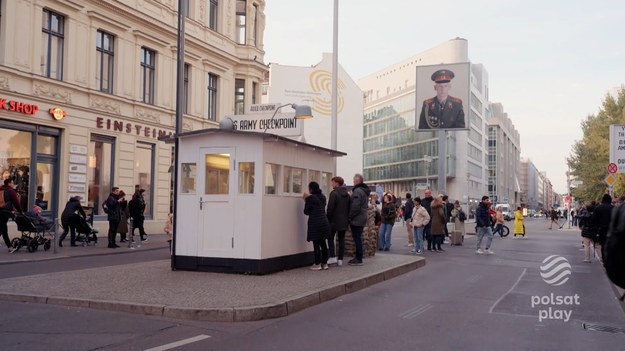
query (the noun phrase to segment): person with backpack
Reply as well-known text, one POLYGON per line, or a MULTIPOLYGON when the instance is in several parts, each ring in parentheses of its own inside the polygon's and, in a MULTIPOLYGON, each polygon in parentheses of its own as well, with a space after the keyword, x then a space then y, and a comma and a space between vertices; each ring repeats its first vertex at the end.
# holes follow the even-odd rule
POLYGON ((107 214, 107 218, 109 223, 108 236, 108 248, 119 248, 120 246, 115 243, 116 234, 121 220, 121 209, 119 204, 122 200, 120 197, 120 189, 117 187, 113 187, 112 190, 107 199, 103 204, 103 209, 107 214))
POLYGON ((9 178, 4 180, 3 184, 0 188, 0 233, 10 253, 16 251, 12 248, 10 239, 8 233, 8 229, 7 225, 9 218, 13 218, 13 212, 22 213, 18 195, 14 188, 14 184, 13 179, 9 178))

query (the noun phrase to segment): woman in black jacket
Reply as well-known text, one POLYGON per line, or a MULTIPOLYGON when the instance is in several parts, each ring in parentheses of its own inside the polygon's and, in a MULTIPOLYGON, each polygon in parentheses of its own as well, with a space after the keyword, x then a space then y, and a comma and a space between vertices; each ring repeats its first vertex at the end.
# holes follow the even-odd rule
POLYGON ((303 193, 305 203, 304 210, 304 214, 309 216, 307 226, 307 241, 313 241, 314 257, 314 265, 309 269, 314 270, 327 270, 328 250, 326 243, 330 230, 330 225, 325 211, 326 203, 326 199, 321 190, 318 182, 309 182, 309 193, 303 193))
POLYGON ((594 241, 598 233, 597 227, 593 218, 593 214, 595 209, 595 205, 594 201, 588 205, 579 212, 579 224, 581 228, 581 235, 583 240, 584 252, 584 263, 591 263, 590 255, 591 251, 591 246, 594 246, 593 240, 594 241))
POLYGON ((80 197, 76 196, 69 199, 61 216, 61 223, 63 228, 63 232, 59 240, 59 247, 63 247, 62 242, 70 231, 70 243, 72 247, 77 246, 75 242, 76 238, 76 221, 75 216, 82 216, 83 219, 86 218, 86 214, 83 208, 80 203, 80 197))

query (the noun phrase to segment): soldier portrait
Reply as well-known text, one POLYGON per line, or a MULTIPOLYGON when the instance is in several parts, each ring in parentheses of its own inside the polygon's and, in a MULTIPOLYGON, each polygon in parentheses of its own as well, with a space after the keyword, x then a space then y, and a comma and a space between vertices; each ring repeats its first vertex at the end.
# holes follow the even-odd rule
POLYGON ((465 115, 463 103, 463 99, 450 95, 452 88, 452 81, 455 77, 454 71, 447 69, 438 69, 430 76, 436 96, 423 100, 420 111, 417 128, 419 130, 446 129, 466 129, 465 115))

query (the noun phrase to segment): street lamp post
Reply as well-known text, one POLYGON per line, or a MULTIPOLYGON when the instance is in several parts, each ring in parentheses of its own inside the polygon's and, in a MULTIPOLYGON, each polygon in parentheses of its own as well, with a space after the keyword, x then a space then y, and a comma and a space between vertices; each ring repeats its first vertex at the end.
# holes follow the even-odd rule
POLYGON ((430 174, 430 168, 433 157, 428 155, 425 155, 423 156, 424 162, 427 162, 426 177, 426 182, 428 185, 428 187, 431 191, 432 187, 430 184, 429 178, 430 174))

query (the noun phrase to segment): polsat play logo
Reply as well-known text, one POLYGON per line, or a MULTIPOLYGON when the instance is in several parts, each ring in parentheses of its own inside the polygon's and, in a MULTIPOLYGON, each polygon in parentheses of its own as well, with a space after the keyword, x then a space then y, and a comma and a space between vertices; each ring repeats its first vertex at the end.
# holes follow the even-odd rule
POLYGON ((543 280, 548 284, 554 286, 559 286, 565 284, 569 279, 571 275, 571 266, 566 258, 556 255, 551 255, 543 260, 540 269, 540 274, 543 280))

